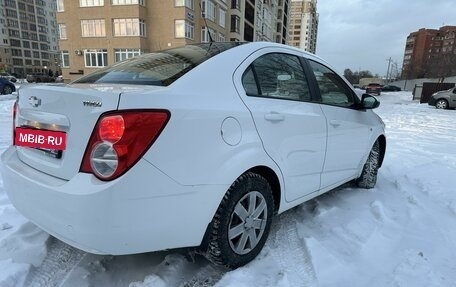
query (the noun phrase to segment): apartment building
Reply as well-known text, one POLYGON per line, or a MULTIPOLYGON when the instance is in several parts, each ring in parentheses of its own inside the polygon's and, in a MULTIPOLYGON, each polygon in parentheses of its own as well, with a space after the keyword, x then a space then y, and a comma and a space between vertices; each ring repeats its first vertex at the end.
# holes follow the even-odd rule
POLYGON ((288 30, 288 44, 297 47, 315 54, 316 51, 317 36, 318 28, 319 16, 317 12, 317 0, 292 0, 291 3, 290 20, 288 30))
POLYGON ((59 59, 57 29, 57 24, 55 20, 55 0, 5 0, 0 2, 0 69, 7 71, 20 77, 25 77, 27 73, 37 72, 50 73, 54 74, 59 71, 59 59))
POLYGON ((423 28, 409 34, 406 41, 403 63, 402 74, 402 79, 443 77, 456 75, 456 26, 444 26, 437 29, 427 29, 423 28))
POLYGON ((60 41, 62 73, 66 81, 74 80, 97 69, 143 53, 200 42, 219 41, 257 41, 261 40, 272 41, 276 39, 277 14, 279 9, 277 0, 264 0, 260 1, 250 0, 129 0, 57 0, 57 18, 60 41))
POLYGON ((276 27, 275 38, 276 36, 275 42, 285 44, 287 44, 288 26, 288 22, 289 16, 288 18, 289 10, 289 1, 287 0, 279 0, 278 2, 276 27))

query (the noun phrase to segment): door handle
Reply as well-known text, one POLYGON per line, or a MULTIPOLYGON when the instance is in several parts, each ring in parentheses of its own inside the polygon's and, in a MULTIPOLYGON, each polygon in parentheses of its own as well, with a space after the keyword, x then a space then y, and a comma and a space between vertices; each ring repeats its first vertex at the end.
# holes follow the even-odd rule
POLYGON ((283 121, 285 119, 284 115, 281 114, 276 112, 272 112, 265 114, 264 118, 268 121, 275 122, 283 121))
POLYGON ((334 127, 339 127, 341 124, 342 123, 338 120, 330 120, 330 125, 332 125, 334 127))

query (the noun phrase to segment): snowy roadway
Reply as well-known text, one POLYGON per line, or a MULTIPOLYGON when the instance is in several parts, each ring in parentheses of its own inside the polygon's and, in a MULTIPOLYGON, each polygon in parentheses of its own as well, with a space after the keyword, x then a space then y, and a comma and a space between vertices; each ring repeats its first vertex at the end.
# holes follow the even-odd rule
MULTIPOLYGON (((347 187, 328 193, 283 214, 276 219, 266 246, 258 258, 246 266, 230 272, 213 266, 200 257, 194 257, 185 250, 180 250, 125 256, 98 256, 85 253, 52 238, 21 216, 8 201, 0 178, 0 287, 31 286, 129 286, 134 287, 155 286, 224 286, 366 286, 373 287, 396 286, 456 286, 456 110, 442 110, 412 101, 411 92, 384 93, 380 96, 381 106, 376 110, 387 125, 387 154, 375 188, 369 191, 347 187)), ((11 143, 11 110, 14 96, 0 96, 0 154, 11 143)))

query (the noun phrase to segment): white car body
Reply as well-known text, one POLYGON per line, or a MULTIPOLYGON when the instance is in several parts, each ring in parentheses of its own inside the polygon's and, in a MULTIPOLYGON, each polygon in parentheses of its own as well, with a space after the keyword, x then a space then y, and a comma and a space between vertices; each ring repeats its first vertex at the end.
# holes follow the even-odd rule
POLYGON ((313 102, 304 102, 248 96, 243 86, 242 77, 248 66, 257 58, 268 53, 284 53, 309 59, 331 67, 315 56, 294 48, 277 44, 261 42, 241 45, 223 52, 202 63, 168 86, 156 86, 109 84, 72 84, 61 86, 44 85, 22 88, 19 93, 15 125, 63 131, 67 133, 67 146, 61 158, 53 158, 41 150, 11 145, 1 157, 4 186, 14 206, 30 220, 52 235, 83 250, 94 253, 120 255, 200 245, 206 232, 226 192, 239 176, 249 170, 256 170, 270 176, 274 186, 278 191, 275 195, 277 212, 282 212, 360 176, 374 142, 384 136, 384 126, 380 118, 371 110, 350 109, 313 102), (114 180, 104 181, 91 174, 80 171, 83 156, 97 120, 104 112, 130 109, 156 109, 169 111, 169 121, 154 143, 126 173, 114 180), (31 100, 37 98, 41 101, 37 107, 31 100), (83 102, 96 103, 86 107, 83 102))

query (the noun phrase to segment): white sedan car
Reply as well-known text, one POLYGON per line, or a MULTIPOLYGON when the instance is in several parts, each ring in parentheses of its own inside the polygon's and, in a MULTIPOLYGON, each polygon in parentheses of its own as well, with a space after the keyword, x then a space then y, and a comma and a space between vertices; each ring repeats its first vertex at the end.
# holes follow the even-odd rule
POLYGON ((100 70, 67 85, 30 85, 21 89, 14 110, 14 143, 1 156, 4 187, 16 209, 51 235, 90 253, 120 255, 183 247, 196 247, 212 262, 234 268, 248 263, 261 251, 269 233, 273 216, 350 181, 362 188, 374 188, 378 170, 382 163, 386 147, 383 122, 372 110, 380 104, 375 97, 366 94, 359 98, 349 83, 320 58, 301 50, 275 43, 258 42, 254 43, 209 43, 193 45, 142 55, 100 70))

